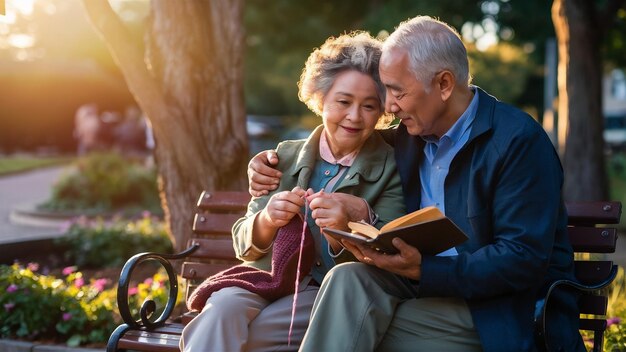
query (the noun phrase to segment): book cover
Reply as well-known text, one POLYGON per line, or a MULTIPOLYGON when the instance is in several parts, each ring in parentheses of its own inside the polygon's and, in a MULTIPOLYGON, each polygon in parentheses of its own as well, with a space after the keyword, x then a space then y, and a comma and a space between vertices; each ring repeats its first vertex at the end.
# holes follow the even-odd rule
POLYGON ((417 248, 424 255, 435 255, 460 244, 469 238, 466 234, 436 208, 428 207, 397 219, 385 225, 380 231, 369 224, 357 223, 349 223, 352 232, 328 228, 323 229, 324 233, 338 240, 345 239, 355 242, 364 244, 376 250, 390 254, 398 253, 397 249, 392 245, 393 238, 399 237, 407 243, 417 248), (387 226, 393 223, 400 226, 387 226), (411 219, 408 225, 406 219, 411 219), (404 221, 395 221, 402 218, 404 221))

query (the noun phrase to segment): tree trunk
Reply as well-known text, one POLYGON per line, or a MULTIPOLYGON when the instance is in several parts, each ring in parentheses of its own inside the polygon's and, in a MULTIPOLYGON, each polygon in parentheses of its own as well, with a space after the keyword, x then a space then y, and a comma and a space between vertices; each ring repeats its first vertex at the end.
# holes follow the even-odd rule
POLYGON ((180 250, 186 247, 190 234, 197 198, 202 190, 243 190, 247 187, 245 170, 248 159, 248 149, 243 91, 243 0, 193 1, 152 0, 146 38, 145 60, 140 50, 127 40, 128 32, 107 2, 84 0, 83 3, 92 22, 105 40, 122 71, 130 90, 139 105, 151 122, 156 142, 155 155, 159 176, 162 203, 176 249, 180 250))
POLYGON ((602 38, 602 32, 599 28, 593 1, 583 0, 555 0, 552 9, 552 15, 558 42, 559 53, 558 82, 559 99, 558 108, 559 120, 564 119, 568 122, 565 131, 559 131, 559 136, 565 135, 565 148, 560 150, 564 166, 565 178, 563 193, 566 200, 608 200, 608 179, 605 168, 603 133, 602 90, 602 61, 600 55, 600 46, 602 38))

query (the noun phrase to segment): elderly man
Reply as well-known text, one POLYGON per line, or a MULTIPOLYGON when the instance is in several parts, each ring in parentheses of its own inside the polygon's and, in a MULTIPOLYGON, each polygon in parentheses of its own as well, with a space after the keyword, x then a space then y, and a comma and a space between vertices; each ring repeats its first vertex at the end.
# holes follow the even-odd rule
MULTIPOLYGON (((457 32, 445 23, 426 16, 419 16, 401 24, 384 43, 379 75, 386 87, 386 110, 402 120, 392 137, 408 212, 434 204, 469 235, 469 240, 452 251, 435 256, 426 256, 397 238, 393 242, 400 254, 384 255, 362 246, 343 243, 361 262, 341 264, 332 269, 323 281, 314 305, 309 327, 301 346, 301 351, 475 351, 534 351, 533 316, 535 301, 555 279, 573 278, 573 252, 566 233, 566 215, 560 192, 563 180, 562 170, 558 156, 540 125, 522 111, 500 102, 477 87, 471 85, 466 50, 457 32)), ((559 306, 548 322, 552 349, 567 351, 585 351, 578 329, 576 296, 560 291, 559 306)), ((256 156, 250 163, 251 191, 262 192, 270 188, 277 174, 265 165, 272 155, 256 156)), ((353 210, 364 215, 369 211, 355 201, 353 210)))

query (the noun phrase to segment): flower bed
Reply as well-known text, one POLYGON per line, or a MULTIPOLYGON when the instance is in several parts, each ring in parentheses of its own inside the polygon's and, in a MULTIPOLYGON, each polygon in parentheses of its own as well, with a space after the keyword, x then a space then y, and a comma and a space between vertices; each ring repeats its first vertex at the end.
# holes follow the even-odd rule
MULTIPOLYGON (((116 284, 123 264, 130 256, 142 251, 171 252, 172 248, 163 221, 145 212, 142 218, 134 220, 115 219, 109 220, 80 218, 68 224, 66 235, 59 241, 68 250, 64 253, 65 261, 76 265, 63 268, 50 268, 36 263, 5 265, 0 266, 0 338, 15 338, 25 340, 48 341, 54 343, 65 343, 69 346, 104 346, 112 330, 121 323, 116 301, 117 289, 116 284)), ((167 275, 156 267, 147 265, 136 269, 136 280, 129 289, 130 305, 133 315, 139 317, 139 308, 144 300, 152 298, 161 309, 152 314, 158 318, 167 301, 169 290, 167 275)), ((185 294, 179 290, 180 298, 185 294)))
MULTIPOLYGON (((74 267, 67 267, 62 270, 61 277, 44 273, 47 269, 39 271, 39 264, 29 262, 26 266, 16 263, 10 266, 0 265, 0 338, 16 338, 26 340, 42 340, 66 344, 72 348, 81 345, 94 346, 104 346, 112 330, 122 321, 117 310, 116 293, 117 289, 110 278, 87 278, 74 267)), ((159 271, 155 274, 129 288, 130 304, 134 308, 133 315, 139 316, 138 308, 145 299, 153 299, 159 307, 164 307, 170 287, 166 283, 167 275, 159 271)), ((181 298, 185 293, 178 291, 181 298)), ((154 316, 160 315, 158 310, 154 316)))

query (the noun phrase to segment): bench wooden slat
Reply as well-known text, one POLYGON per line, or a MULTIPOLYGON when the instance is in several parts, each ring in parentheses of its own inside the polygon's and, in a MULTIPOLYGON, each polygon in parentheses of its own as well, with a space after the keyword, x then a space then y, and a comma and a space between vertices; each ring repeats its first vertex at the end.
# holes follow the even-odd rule
POLYGON ((250 195, 245 192, 230 192, 226 191, 214 192, 203 191, 198 200, 197 207, 202 210, 213 211, 245 211, 247 205, 250 200, 250 195))
POLYGON ((603 228, 581 227, 569 227, 568 231, 571 243, 575 252, 596 253, 614 253, 615 251, 617 238, 617 230, 614 228, 603 228))
POLYGON ((575 275, 578 280, 582 283, 588 285, 596 284, 603 279, 609 276, 613 265, 613 261, 581 261, 579 260, 574 262, 575 268, 575 275))
POLYGON ((575 276, 582 284, 589 285, 597 284, 598 283, 609 276, 613 265, 613 261, 575 261, 575 276))
POLYGON ((233 246, 232 238, 230 236, 227 238, 194 238, 189 241, 188 246, 195 244, 199 244, 200 246, 195 252, 190 255, 191 258, 221 259, 230 260, 235 260, 235 252, 233 246))
POLYGON ((578 304, 581 315, 582 314, 605 315, 607 310, 608 302, 608 298, 605 296, 589 294, 583 294, 579 299, 578 304))
POLYGON ((123 349, 130 349, 139 351, 162 352, 179 352, 179 340, 182 333, 183 325, 173 323, 155 330, 151 332, 143 330, 128 330, 118 343, 118 348, 123 349))
POLYGON ((227 269, 231 267, 237 263, 201 263, 187 262, 183 264, 181 276, 186 279, 204 279, 209 277, 219 272, 227 269))
POLYGON ((583 330, 604 331, 606 329, 607 323, 605 319, 597 319, 581 318, 580 321, 579 327, 582 331, 583 330))
POLYGON ((241 217, 241 214, 211 214, 197 213, 194 217, 193 232, 198 235, 207 235, 211 234, 222 235, 228 235, 230 239, 233 224, 241 217))
POLYGON ((601 201, 595 202, 567 202, 566 207, 568 215, 568 224, 615 224, 619 223, 621 215, 621 202, 601 201))

